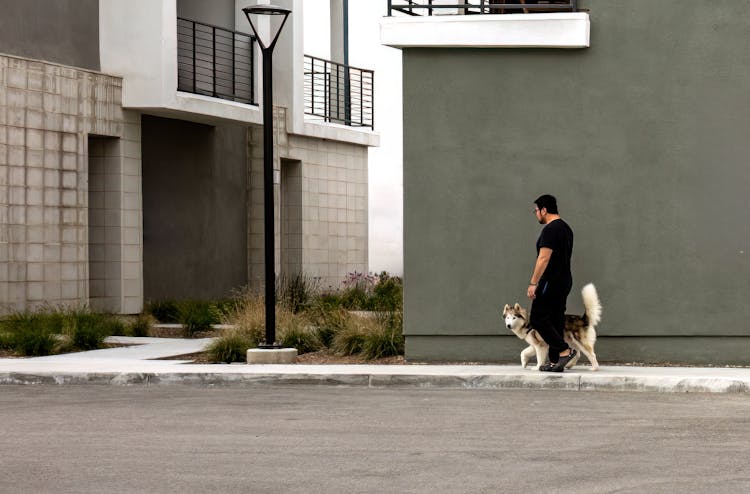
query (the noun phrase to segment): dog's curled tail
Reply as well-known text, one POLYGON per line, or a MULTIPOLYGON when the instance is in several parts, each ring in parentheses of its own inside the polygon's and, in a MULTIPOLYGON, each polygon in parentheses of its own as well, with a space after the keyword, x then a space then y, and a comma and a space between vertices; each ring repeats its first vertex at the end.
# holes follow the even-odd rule
POLYGON ((601 319, 602 307, 595 287, 593 283, 589 283, 583 287, 581 293, 586 314, 589 323, 589 327, 593 328, 593 327, 597 326, 601 319))

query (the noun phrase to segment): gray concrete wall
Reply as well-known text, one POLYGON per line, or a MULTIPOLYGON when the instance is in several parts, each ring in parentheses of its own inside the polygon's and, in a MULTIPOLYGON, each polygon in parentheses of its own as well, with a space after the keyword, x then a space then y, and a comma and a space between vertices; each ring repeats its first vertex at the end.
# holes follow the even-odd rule
POLYGON ((144 115, 142 119, 143 160, 144 242, 144 295, 146 300, 175 299, 204 299, 225 297, 234 289, 247 284, 246 203, 247 173, 245 151, 247 140, 245 127, 233 125, 211 126, 144 115))
POLYGON ((220 27, 231 30, 235 30, 235 0, 212 0, 208 2, 204 0, 177 0, 177 16, 191 20, 214 25, 220 27))
MULTIPOLYGON (((577 232, 573 264, 576 291, 589 280, 597 284, 604 306, 601 336, 750 336, 750 260, 750 225, 744 217, 747 192, 750 188, 750 141, 746 136, 750 123, 750 25, 744 21, 746 4, 728 0, 685 6, 680 0, 581 1, 591 14, 591 48, 582 50, 485 49, 408 49, 403 52, 404 79, 405 323, 408 353, 439 357, 447 339, 424 355, 424 335, 474 336, 459 356, 469 360, 500 333, 499 310, 505 302, 526 302, 525 291, 535 259, 534 244, 540 228, 531 212, 533 199, 544 193, 557 194, 562 214, 577 232)), ((673 342, 691 349, 685 355, 697 355, 712 341, 692 338, 673 342)), ((580 294, 572 292, 568 305, 571 312, 581 312, 580 294)), ((737 346, 729 346, 736 358, 744 358, 737 346)), ((639 356, 638 345, 629 345, 633 357, 639 356)))
POLYGON ((98 0, 0 0, 0 53, 41 60, 93 70, 100 70, 99 50, 99 35, 98 0))
POLYGON ((0 312, 34 310, 41 307, 58 305, 79 306, 87 304, 98 307, 103 294, 107 295, 106 309, 120 313, 139 313, 142 307, 140 114, 123 110, 121 104, 122 79, 84 70, 20 58, 0 56, 0 312), (95 145, 90 149, 89 144, 98 140, 91 136, 106 137, 110 145, 105 150, 95 145))

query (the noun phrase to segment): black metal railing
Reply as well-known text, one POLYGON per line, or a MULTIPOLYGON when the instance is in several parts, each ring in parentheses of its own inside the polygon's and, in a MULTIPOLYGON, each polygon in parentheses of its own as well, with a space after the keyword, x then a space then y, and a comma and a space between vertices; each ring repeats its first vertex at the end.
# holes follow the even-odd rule
POLYGON ((333 122, 355 127, 368 127, 374 130, 374 71, 345 65, 311 56, 305 55, 304 60, 304 90, 305 114, 318 117, 326 122, 333 122))
POLYGON ((247 34, 183 18, 177 18, 178 64, 178 90, 191 93, 204 95, 244 103, 255 104, 254 71, 254 51, 255 37, 247 34))
POLYGON ((458 14, 498 14, 552 12, 578 12, 578 0, 467 0, 463 1, 459 0, 388 0, 388 16, 398 13, 414 16, 424 16, 458 14))

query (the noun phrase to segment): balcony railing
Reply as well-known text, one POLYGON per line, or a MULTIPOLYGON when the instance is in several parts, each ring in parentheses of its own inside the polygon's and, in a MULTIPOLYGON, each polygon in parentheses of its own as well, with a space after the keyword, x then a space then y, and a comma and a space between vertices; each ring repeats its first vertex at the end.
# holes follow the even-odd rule
POLYGON ((256 41, 253 36, 219 27, 182 18, 177 18, 178 58, 178 90, 191 93, 204 95, 249 104, 255 104, 254 71, 254 45, 256 41))
POLYGON ((578 12, 578 0, 463 0, 404 0, 388 0, 388 16, 392 16, 395 12, 413 16, 454 15, 528 13, 547 12, 578 12))
POLYGON ((353 67, 306 55, 304 59, 304 90, 305 114, 316 117, 326 122, 331 122, 356 127, 368 127, 374 130, 374 71, 353 67))

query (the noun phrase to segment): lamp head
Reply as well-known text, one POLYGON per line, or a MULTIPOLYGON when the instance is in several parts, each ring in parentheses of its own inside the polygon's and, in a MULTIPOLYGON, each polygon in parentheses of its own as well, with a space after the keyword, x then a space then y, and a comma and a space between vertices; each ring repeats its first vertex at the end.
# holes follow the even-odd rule
POLYGON ((288 17, 291 13, 290 9, 269 4, 257 5, 243 8, 242 10, 245 14, 259 44, 263 50, 269 49, 272 50, 288 17), (277 29, 272 29, 271 40, 263 40, 259 34, 258 28, 252 20, 251 15, 266 16, 283 16, 280 23, 273 23, 278 25, 277 29))
POLYGON ((246 16, 250 14, 267 15, 287 15, 291 13, 292 10, 281 7, 268 4, 270 5, 259 5, 248 7, 242 9, 246 16))

